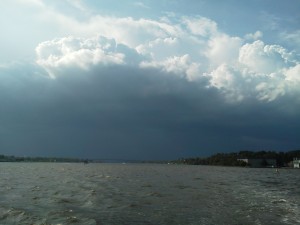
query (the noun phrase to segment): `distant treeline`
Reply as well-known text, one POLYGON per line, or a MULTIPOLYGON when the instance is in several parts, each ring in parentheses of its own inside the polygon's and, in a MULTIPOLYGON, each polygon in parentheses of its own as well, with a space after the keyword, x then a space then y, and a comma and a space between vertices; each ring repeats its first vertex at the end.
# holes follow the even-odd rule
POLYGON ((300 150, 296 150, 294 151, 285 152, 265 151, 260 151, 256 152, 250 151, 242 151, 235 153, 220 153, 204 158, 197 157, 193 158, 183 158, 173 161, 173 163, 185 164, 194 165, 208 165, 231 166, 247 166, 246 162, 237 159, 276 159, 278 167, 287 166, 295 158, 300 158, 300 150))
POLYGON ((67 158, 49 157, 24 157, 12 156, 0 155, 0 162, 84 162, 87 160, 72 158, 67 158))

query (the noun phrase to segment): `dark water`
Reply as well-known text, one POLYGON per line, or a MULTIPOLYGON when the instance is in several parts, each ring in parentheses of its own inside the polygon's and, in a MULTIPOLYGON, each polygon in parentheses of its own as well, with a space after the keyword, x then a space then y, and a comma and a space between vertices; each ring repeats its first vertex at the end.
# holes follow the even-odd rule
POLYGON ((228 225, 232 224, 247 225, 300 224, 300 170, 292 169, 281 169, 279 175, 272 169, 259 169, 193 166, 142 164, 87 164, 31 163, 0 163, 0 224, 6 225, 15 224, 41 225, 52 224, 113 225, 148 224, 158 225, 195 224, 228 225))

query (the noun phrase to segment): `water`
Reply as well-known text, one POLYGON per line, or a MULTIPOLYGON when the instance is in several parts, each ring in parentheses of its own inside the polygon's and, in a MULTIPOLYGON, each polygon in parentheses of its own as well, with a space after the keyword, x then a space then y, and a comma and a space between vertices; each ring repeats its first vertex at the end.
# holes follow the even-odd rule
POLYGON ((300 224, 300 170, 292 169, 281 169, 279 175, 272 169, 235 168, 203 166, 167 165, 145 164, 95 164, 35 163, 0 163, 0 224, 7 225, 15 224, 42 225, 54 224, 107 225, 128 225, 141 224, 166 225, 188 224, 201 225, 261 225, 300 224))

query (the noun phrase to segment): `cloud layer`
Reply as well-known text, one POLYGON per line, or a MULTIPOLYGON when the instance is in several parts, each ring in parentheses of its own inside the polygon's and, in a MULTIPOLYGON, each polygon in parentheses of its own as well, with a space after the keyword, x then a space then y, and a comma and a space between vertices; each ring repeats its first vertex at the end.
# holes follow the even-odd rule
MULTIPOLYGON (((0 63, 0 148, 4 154, 84 157, 101 158, 146 159, 171 159, 182 157, 208 155, 216 152, 248 149, 253 150, 282 150, 299 148, 300 72, 299 44, 297 41, 298 31, 281 31, 281 40, 289 40, 290 45, 286 45, 279 41, 274 42, 264 38, 270 34, 265 30, 242 28, 247 31, 233 35, 228 32, 215 20, 202 16, 179 16, 175 13, 162 13, 160 18, 154 16, 144 17, 110 16, 101 14, 84 4, 84 1, 36 0, 12 0, 8 3, 0 3, 2 9, 8 5, 11 11, 4 10, 3 18, 11 14, 22 20, 30 21, 32 32, 22 32, 19 26, 15 26, 17 32, 8 37, 16 44, 17 53, 28 54, 27 47, 34 56, 33 60, 31 56, 22 62, 0 63)), ((153 4, 137 1, 129 5, 151 15, 153 4)), ((4 20, 13 24, 14 20, 4 20)), ((13 46, 6 46, 10 51, 13 46)), ((1 56, 8 57, 4 52, 1 56)))
POLYGON ((121 64, 112 66, 96 67, 83 73, 81 68, 61 74, 54 79, 50 79, 42 75, 42 70, 37 74, 27 74, 23 72, 39 69, 25 65, 14 65, 0 70, 0 99, 1 105, 0 116, 1 120, 0 137, 0 145, 3 153, 21 155, 67 156, 80 157, 134 159, 171 159, 181 157, 200 155, 206 155, 220 151, 231 151, 245 149, 273 149, 277 150, 297 148, 300 123, 298 119, 299 104, 292 105, 284 98, 264 104, 262 102, 245 99, 237 104, 227 104, 216 88, 205 88, 209 83, 206 79, 190 82, 184 77, 176 76, 157 69, 149 68, 141 70, 121 64))

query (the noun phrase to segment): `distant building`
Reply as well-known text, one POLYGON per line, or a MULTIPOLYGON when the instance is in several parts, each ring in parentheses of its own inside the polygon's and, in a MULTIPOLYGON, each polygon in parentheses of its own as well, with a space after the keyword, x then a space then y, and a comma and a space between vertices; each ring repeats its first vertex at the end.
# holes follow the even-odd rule
POLYGON ((261 159, 263 158, 256 159, 250 158, 247 158, 243 159, 238 159, 238 161, 242 161, 246 163, 247 163, 248 166, 256 168, 267 167, 277 167, 277 160, 275 159, 261 159))
POLYGON ((293 167, 296 168, 300 168, 300 159, 296 158, 294 158, 293 161, 293 167))

